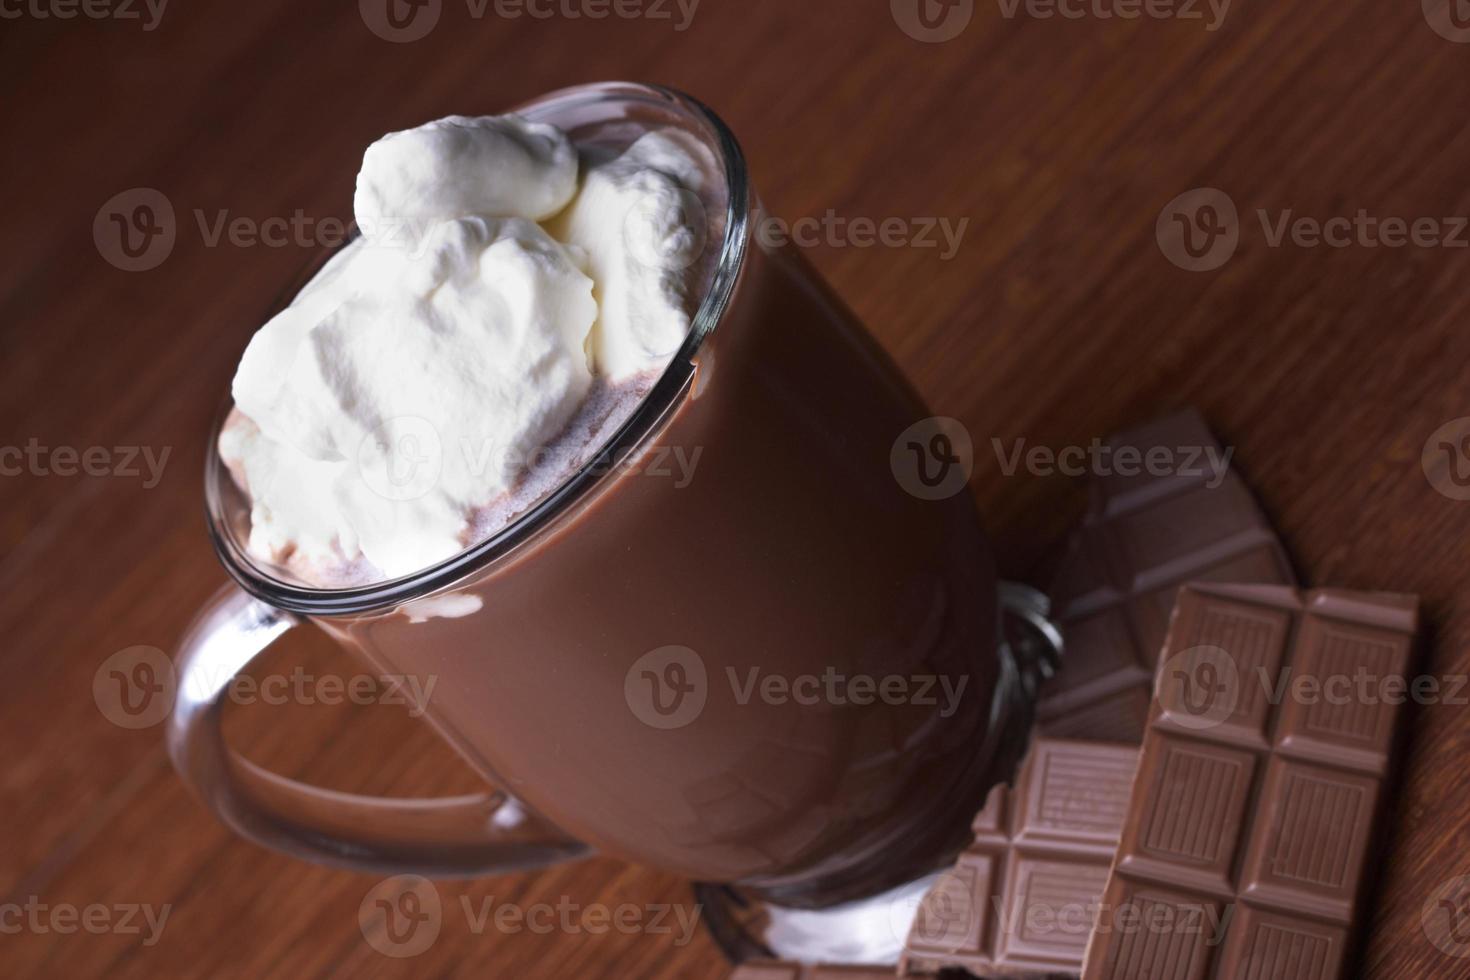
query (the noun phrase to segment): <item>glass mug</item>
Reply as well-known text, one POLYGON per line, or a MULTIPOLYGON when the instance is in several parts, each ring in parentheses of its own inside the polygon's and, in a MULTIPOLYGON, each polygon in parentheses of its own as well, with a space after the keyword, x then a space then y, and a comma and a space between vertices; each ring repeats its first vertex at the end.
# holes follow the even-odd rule
POLYGON ((619 83, 563 89, 516 110, 587 141, 624 145, 648 126, 676 127, 707 150, 716 173, 698 200, 709 219, 709 284, 687 340, 642 403, 600 454, 504 531, 440 564, 399 580, 344 590, 313 590, 246 554, 249 508, 211 445, 206 472, 207 514, 216 551, 235 582, 211 601, 181 643, 178 702, 167 735, 174 766, 223 821, 246 838, 298 857, 374 873, 467 876, 534 868, 595 851, 745 891, 775 905, 818 909, 876 894, 938 868, 968 842, 970 821, 994 783, 1008 778, 1024 745, 1043 657, 1001 637, 1004 606, 1057 646, 1035 595, 999 584, 965 479, 951 495, 930 491, 955 454, 924 460, 927 410, 883 353, 799 256, 754 234, 761 216, 738 145, 723 123, 695 100, 663 88, 619 83), (265 771, 229 751, 219 728, 228 682, 282 633, 309 620, 379 671, 436 679, 424 716, 493 788, 474 796, 433 800, 377 799, 314 788, 265 771), (688 481, 657 477, 617 461, 671 458, 675 449, 698 462, 688 481))

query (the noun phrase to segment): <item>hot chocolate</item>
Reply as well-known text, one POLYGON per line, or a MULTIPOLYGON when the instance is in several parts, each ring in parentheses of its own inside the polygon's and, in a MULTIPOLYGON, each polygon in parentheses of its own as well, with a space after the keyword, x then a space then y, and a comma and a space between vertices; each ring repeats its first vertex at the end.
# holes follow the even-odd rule
MULTIPOLYGON (((753 232, 762 216, 733 136, 704 107, 674 92, 642 86, 607 84, 559 92, 525 108, 527 120, 556 122, 583 153, 585 176, 657 132, 711 162, 713 176, 696 194, 706 225, 646 221, 686 266, 678 270, 700 308, 671 359, 654 343, 671 321, 638 314, 674 277, 670 268, 651 281, 602 259, 568 267, 591 272, 599 328, 623 322, 638 342, 619 346, 616 333, 591 334, 593 373, 562 418, 526 444, 573 447, 507 480, 498 492, 461 511, 407 508, 448 549, 488 533, 487 539, 413 576, 340 591, 306 587, 263 565, 255 548, 262 496, 244 496, 215 459, 206 485, 216 546, 235 579, 255 598, 222 595, 183 644, 181 676, 230 675, 302 614, 386 674, 437 677, 425 717, 505 796, 408 804, 319 793, 226 760, 219 735, 217 698, 174 714, 173 759, 234 828, 293 854, 373 870, 468 874, 531 867, 595 849, 696 879, 741 884, 785 905, 820 906, 882 891, 949 862, 970 836, 970 820, 993 783, 1008 776, 1023 747, 1030 714, 1024 680, 997 630, 997 584, 987 542, 963 481, 949 497, 912 492, 892 468, 896 443, 930 412, 849 312, 794 251, 770 247, 753 232), (607 446, 517 517, 565 465, 606 440, 607 446)), ((373 552, 411 558, 414 548, 369 522, 349 525, 380 572, 373 552)), ((638 167, 610 167, 600 201, 649 186, 638 167)), ((307 397, 315 429, 341 446, 351 427, 307 397)), ((552 219, 545 240, 579 239, 576 220, 552 219)), ((545 272, 575 281, 544 242, 545 272)), ((581 246, 596 254, 601 226, 594 221, 581 246)), ((391 446, 416 433, 407 426, 389 431, 391 446)), ((520 228, 517 249, 540 233, 520 228)), ((464 502, 441 491, 431 505, 464 502)))

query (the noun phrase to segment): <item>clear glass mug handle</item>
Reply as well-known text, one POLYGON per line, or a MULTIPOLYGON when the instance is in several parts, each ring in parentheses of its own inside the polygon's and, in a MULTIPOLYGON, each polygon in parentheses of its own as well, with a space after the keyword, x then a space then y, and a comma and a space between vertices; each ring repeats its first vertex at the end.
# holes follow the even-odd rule
POLYGON ((438 799, 403 799, 362 796, 313 787, 264 770, 229 750, 221 730, 222 712, 230 682, 262 651, 301 620, 253 598, 231 584, 216 594, 202 610, 180 644, 176 703, 168 722, 167 747, 175 769, 225 824, 247 839, 292 856, 347 869, 383 874, 413 873, 433 877, 468 877, 540 867, 587 854, 588 848, 500 791, 438 799))

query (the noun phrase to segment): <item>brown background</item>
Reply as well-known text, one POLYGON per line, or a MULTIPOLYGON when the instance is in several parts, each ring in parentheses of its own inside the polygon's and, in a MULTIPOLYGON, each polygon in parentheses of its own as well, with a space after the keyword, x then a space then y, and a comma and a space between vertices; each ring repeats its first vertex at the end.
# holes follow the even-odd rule
MULTIPOLYGON (((959 255, 943 262, 935 249, 820 245, 809 254, 941 413, 962 419, 978 445, 974 489, 1008 572, 1025 575, 1081 504, 1076 482, 1060 475, 1001 475, 990 438, 1065 446, 1185 403, 1197 403, 1231 445, 1310 583, 1421 592, 1436 628, 1428 668, 1443 675, 1467 670, 1470 505, 1437 493, 1421 468, 1421 449, 1439 425, 1470 413, 1466 249, 1268 246, 1254 212, 1444 218, 1468 213, 1470 50, 1432 32, 1416 0, 1238 0, 1218 32, 1198 21, 1006 18, 996 0, 977 3, 969 27, 948 43, 919 43, 900 30, 886 2, 703 0, 686 32, 669 20, 472 19, 463 0, 445 0, 438 27, 417 43, 389 44, 368 30, 353 0, 175 3, 151 33, 134 20, 7 18, 0 28, 0 445, 169 447, 163 482, 144 490, 141 478, 27 475, 0 479, 0 902, 173 904, 161 942, 145 949, 134 935, 0 934, 0 973, 23 976, 285 975, 718 976, 723 965, 704 936, 681 948, 670 935, 472 935, 456 901, 634 904, 686 901, 682 882, 604 858, 539 874, 441 885, 449 913, 435 946, 413 960, 388 960, 363 941, 356 910, 374 879, 299 864, 234 840, 189 796, 167 765, 158 728, 127 732, 104 719, 90 694, 93 674, 108 655, 139 643, 171 650, 191 613, 224 579, 206 544, 201 513, 202 439, 243 345, 275 291, 304 264, 310 248, 207 246, 193 215, 348 217, 357 156, 376 135, 450 113, 489 113, 553 87, 612 77, 677 85, 713 105, 741 136, 764 200, 775 215, 970 219, 959 255), (1154 221, 1172 197, 1201 185, 1224 189, 1241 209, 1241 247, 1218 272, 1181 272, 1160 253, 1154 221), (126 273, 103 261, 92 219, 111 196, 138 186, 161 189, 177 210, 178 244, 158 269, 126 273)), ((1470 871, 1467 709, 1444 704, 1418 711, 1367 955, 1367 976, 1470 976, 1470 962, 1442 955, 1421 932, 1421 909, 1441 881, 1470 871)), ((259 762, 336 787, 408 795, 474 788, 476 781, 400 708, 252 707, 233 712, 235 743, 259 762)), ((293 634, 260 669, 350 674, 356 669, 319 637, 293 634)))

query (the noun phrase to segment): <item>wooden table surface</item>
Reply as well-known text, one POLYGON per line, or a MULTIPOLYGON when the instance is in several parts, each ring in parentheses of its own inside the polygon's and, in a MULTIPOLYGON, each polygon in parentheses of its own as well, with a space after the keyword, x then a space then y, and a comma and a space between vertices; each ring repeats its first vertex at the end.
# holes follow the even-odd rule
MULTIPOLYGON (((1237 2, 1223 19, 1101 17, 1091 1, 1074 20, 1006 0, 929 9, 939 40, 919 40, 913 0, 761 2, 642 3, 643 16, 591 19, 597 0, 543 0, 552 17, 510 16, 522 7, 432 0, 417 40, 391 43, 373 1, 168 4, 158 19, 140 4, 67 7, 67 0, 0 4, 0 447, 36 447, 19 474, 0 478, 0 972, 7 976, 288 976, 719 977, 720 954, 702 933, 476 930, 460 904, 649 906, 690 901, 684 882, 608 859, 437 888, 446 910, 438 940, 414 958, 386 957, 364 939, 357 914, 375 879, 296 863, 232 838, 186 791, 166 761, 159 727, 129 730, 108 721, 92 691, 106 658, 138 644, 172 651, 193 610, 225 579, 206 542, 201 511, 202 440, 243 346, 272 297, 314 251, 316 223, 349 217, 356 160, 375 136, 449 113, 489 113, 557 86, 616 77, 667 82, 711 103, 741 136, 764 201, 776 217, 969 222, 957 249, 859 245, 833 233, 808 253, 941 414, 961 419, 977 444, 973 488, 1008 574, 1026 576, 1082 506, 1078 482, 1061 474, 1003 474, 990 440, 1066 446, 1190 402, 1205 411, 1280 528, 1307 582, 1421 593, 1433 629, 1425 671, 1448 678, 1470 670, 1470 506, 1438 446, 1464 434, 1437 429, 1470 414, 1470 261, 1468 216, 1470 49, 1446 11, 1409 0, 1237 2), (106 203, 138 187, 159 190, 175 211, 176 242, 156 268, 130 272, 107 237, 106 203), (1237 208, 1237 241, 1196 237, 1210 271, 1186 271, 1167 204, 1196 188, 1218 188, 1237 208), (1369 238, 1362 220, 1333 246, 1274 232, 1283 218, 1354 219, 1429 219, 1416 243, 1369 238), (258 223, 301 215, 307 232, 281 245, 213 238, 221 214, 258 223), (107 448, 112 475, 67 475, 67 449, 107 448), (124 930, 126 907, 170 911, 161 935, 124 930), (124 461, 129 446, 168 455, 158 480, 124 461), (66 932, 57 907, 108 927, 66 932)), ((1383 854, 1364 975, 1470 977, 1466 949, 1431 942, 1421 924, 1444 882, 1470 872, 1467 708, 1439 703, 1415 711, 1392 844, 1383 854)), ((412 796, 474 789, 477 780, 401 707, 293 703, 238 707, 228 725, 234 743, 257 762, 337 788, 412 796)), ((357 668, 320 636, 292 634, 257 671, 349 676, 357 668)))

